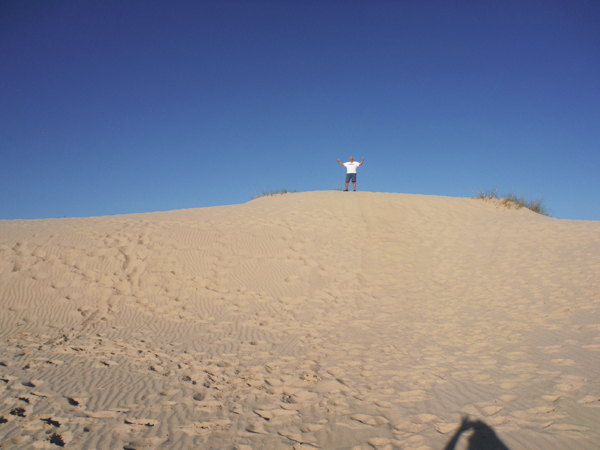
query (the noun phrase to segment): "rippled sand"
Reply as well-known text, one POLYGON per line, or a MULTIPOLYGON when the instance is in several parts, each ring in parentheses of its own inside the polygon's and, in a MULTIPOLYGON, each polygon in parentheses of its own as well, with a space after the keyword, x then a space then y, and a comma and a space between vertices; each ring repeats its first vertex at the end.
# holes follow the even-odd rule
POLYGON ((600 223, 560 220, 475 199, 377 193, 329 191, 287 194, 260 198, 242 205, 94 218, 0 221, 0 443, 2 448, 129 449, 443 449, 455 436, 458 449, 466 449, 469 438, 517 449, 597 449, 600 436, 600 223), (476 425, 457 436, 459 424, 464 416, 476 425))

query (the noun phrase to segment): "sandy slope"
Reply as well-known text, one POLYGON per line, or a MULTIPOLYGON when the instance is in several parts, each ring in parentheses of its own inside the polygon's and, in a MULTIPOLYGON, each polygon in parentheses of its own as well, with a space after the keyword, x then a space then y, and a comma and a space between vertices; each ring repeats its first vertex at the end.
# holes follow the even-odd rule
POLYGON ((458 437, 456 449, 467 449, 467 437, 506 449, 597 449, 600 436, 600 223, 551 219, 525 210, 511 210, 478 200, 411 195, 332 191, 290 194, 261 198, 242 205, 111 217, 0 222, 0 442, 4 448, 149 449, 153 448, 276 449, 305 448, 340 449, 444 449, 454 434, 463 415, 482 421, 458 437))

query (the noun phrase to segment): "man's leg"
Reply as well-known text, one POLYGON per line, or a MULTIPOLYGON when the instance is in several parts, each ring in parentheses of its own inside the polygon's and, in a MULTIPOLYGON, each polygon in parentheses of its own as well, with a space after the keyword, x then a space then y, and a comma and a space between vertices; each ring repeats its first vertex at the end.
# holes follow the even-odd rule
POLYGON ((356 191, 356 181, 353 181, 354 191, 356 191))

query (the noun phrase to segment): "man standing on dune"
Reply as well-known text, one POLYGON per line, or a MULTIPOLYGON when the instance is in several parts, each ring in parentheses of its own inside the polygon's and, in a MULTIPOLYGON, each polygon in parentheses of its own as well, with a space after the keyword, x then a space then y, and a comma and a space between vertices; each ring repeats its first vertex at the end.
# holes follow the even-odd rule
POLYGON ((350 179, 352 182, 354 187, 354 191, 356 191, 356 173, 357 167, 361 166, 364 162, 364 156, 360 163, 354 161, 352 155, 349 159, 349 162, 343 163, 338 159, 337 160, 338 163, 346 167, 347 171, 345 183, 345 191, 348 191, 348 186, 350 179))

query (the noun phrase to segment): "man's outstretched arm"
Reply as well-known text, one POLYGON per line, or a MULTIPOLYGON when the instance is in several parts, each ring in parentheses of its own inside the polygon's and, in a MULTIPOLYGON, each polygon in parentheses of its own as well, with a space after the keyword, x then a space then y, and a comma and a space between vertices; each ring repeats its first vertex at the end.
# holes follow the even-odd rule
POLYGON ((364 158, 363 156, 361 163, 358 165, 361 166, 364 162, 364 158))
POLYGON ((337 158, 337 162, 342 165, 344 165, 344 163, 343 163, 338 159, 337 158))

